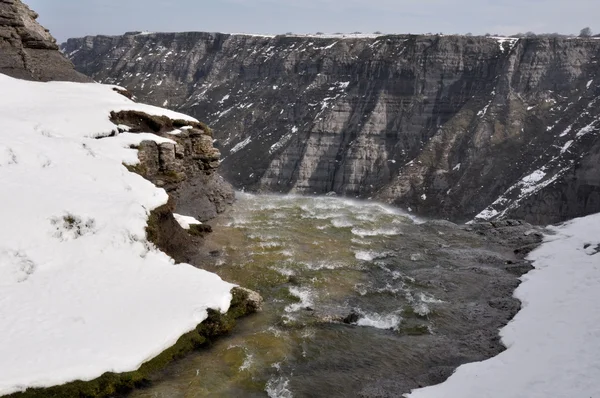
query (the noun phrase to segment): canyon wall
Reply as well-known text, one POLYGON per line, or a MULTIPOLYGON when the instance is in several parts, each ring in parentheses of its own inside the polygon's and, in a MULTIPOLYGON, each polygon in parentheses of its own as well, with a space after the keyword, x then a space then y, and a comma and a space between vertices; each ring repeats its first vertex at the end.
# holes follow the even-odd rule
POLYGON ((132 33, 114 37, 101 36, 71 39, 61 47, 79 71, 101 82, 123 85, 143 101, 178 110, 202 119, 214 129, 215 144, 224 155, 220 171, 236 188, 262 192, 325 194, 332 192, 347 196, 384 200, 424 216, 439 217, 457 221, 518 217, 536 223, 551 223, 600 211, 600 108, 597 100, 600 93, 600 39, 542 38, 515 39, 484 37, 399 35, 371 37, 250 36, 209 33, 132 33))

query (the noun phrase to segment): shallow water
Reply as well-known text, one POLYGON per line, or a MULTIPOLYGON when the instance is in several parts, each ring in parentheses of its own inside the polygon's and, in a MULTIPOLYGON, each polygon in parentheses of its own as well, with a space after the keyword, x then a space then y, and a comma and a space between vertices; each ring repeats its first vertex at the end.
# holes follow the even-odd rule
MULTIPOLYGON (((399 386, 412 385, 411 375, 431 365, 422 358, 423 342, 414 339, 424 335, 436 336, 438 324, 452 323, 450 316, 445 316, 448 301, 436 296, 441 290, 418 277, 418 270, 427 268, 434 270, 443 261, 431 251, 460 242, 463 237, 441 237, 444 233, 419 224, 418 220, 399 210, 376 203, 355 201, 333 197, 266 196, 240 193, 232 211, 213 222, 214 230, 207 243, 213 253, 208 268, 230 281, 258 291, 265 300, 263 312, 240 321, 233 334, 219 340, 208 349, 191 355, 169 367, 150 388, 134 392, 132 397, 253 397, 400 396, 399 386)), ((439 345, 441 336, 427 344, 439 345)))

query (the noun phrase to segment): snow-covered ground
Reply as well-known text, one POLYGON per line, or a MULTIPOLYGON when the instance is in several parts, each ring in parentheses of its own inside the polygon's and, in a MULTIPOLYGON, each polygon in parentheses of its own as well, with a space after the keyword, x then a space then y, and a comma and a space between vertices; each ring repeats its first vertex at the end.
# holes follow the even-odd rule
POLYGON ((523 302, 523 308, 517 315, 500 333, 507 350, 494 358, 481 362, 461 366, 445 383, 415 391, 407 396, 411 398, 446 398, 451 397, 472 398, 598 398, 600 394, 600 213, 568 222, 561 226, 552 228, 555 234, 547 237, 545 243, 528 257, 534 261, 535 269, 523 277, 523 282, 514 294, 523 302))
POLYGON ((129 147, 145 140, 170 141, 154 135, 125 133, 108 137, 116 127, 109 120, 109 111, 130 109, 192 120, 188 117, 155 107, 136 104, 106 86, 93 84, 27 82, 0 75, 0 184, 1 223, 0 233, 0 395, 35 387, 52 386, 77 379, 91 380, 108 371, 121 372, 134 370, 164 350, 206 318, 208 308, 226 311, 230 305, 232 285, 223 281, 216 275, 185 264, 174 265, 173 260, 146 241, 145 228, 149 211, 167 202, 167 194, 139 176, 130 172, 122 165, 137 163, 137 151, 129 147))

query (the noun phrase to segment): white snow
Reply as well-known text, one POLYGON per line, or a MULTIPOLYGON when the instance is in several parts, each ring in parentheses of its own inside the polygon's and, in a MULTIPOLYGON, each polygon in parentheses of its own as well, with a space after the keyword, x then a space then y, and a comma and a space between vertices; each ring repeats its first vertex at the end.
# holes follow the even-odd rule
POLYGON ((571 140, 567 142, 566 142, 562 148, 561 149, 561 154, 564 154, 570 147, 573 143, 575 141, 571 140))
POLYGON ((0 75, 0 91, 11 94, 0 97, 0 118, 3 127, 0 148, 0 201, 4 210, 0 232, 0 395, 21 391, 28 387, 45 387, 75 380, 91 380, 107 372, 132 371, 170 346, 207 317, 207 308, 226 311, 230 305, 232 285, 224 282, 216 275, 185 264, 177 264, 146 240, 145 228, 150 211, 167 202, 167 193, 136 174, 128 172, 124 165, 137 163, 137 151, 129 147, 142 141, 173 142, 152 134, 123 133, 110 138, 118 129, 109 119, 110 111, 139 110, 151 114, 194 120, 187 116, 155 107, 137 104, 112 90, 111 86, 59 82, 45 83, 23 81, 0 75))
POLYGON ((491 37, 497 41, 501 52, 505 51, 504 47, 504 43, 509 43, 509 51, 513 49, 519 39, 518 38, 502 37, 491 37))
POLYGON ((574 126, 571 125, 566 128, 568 129, 564 129, 566 130, 560 134, 559 137, 563 137, 567 135, 572 131, 572 127, 574 126))
POLYGON ((189 230, 192 224, 193 225, 199 225, 203 223, 199 221, 194 218, 195 217, 181 215, 176 213, 172 213, 175 219, 183 229, 189 230))
POLYGON ((314 34, 295 34, 287 35, 285 36, 292 37, 317 38, 328 39, 350 39, 365 38, 369 38, 373 39, 379 37, 384 36, 384 34, 379 34, 357 33, 346 33, 330 34, 327 33, 318 35, 314 34))
POLYGON ((538 183, 545 177, 547 173, 542 170, 536 170, 530 174, 526 176, 521 180, 521 184, 522 194, 526 194, 533 191, 538 183))
POLYGON ((596 128, 595 124, 599 121, 594 121, 580 130, 576 135, 576 138, 580 138, 589 133, 594 131, 596 128))
POLYGON ((253 137, 249 137, 247 138, 236 145, 230 150, 230 154, 233 154, 244 148, 249 144, 251 143, 251 138, 253 137))
POLYGON ((482 117, 486 115, 489 108, 491 104, 491 102, 490 102, 481 110, 477 113, 478 118, 479 117, 482 117))
POLYGON ((397 314, 386 314, 368 313, 361 317, 356 323, 357 326, 371 327, 379 329, 398 329, 400 323, 402 318, 397 314))
POLYGON ((461 366, 446 382, 439 385, 417 390, 406 396, 412 398, 444 398, 448 397, 475 398, 500 398, 597 397, 600 390, 600 290, 600 214, 596 214, 568 222, 560 226, 551 228, 554 235, 547 236, 543 245, 529 255, 529 259, 534 261, 535 270, 522 277, 523 282, 515 292, 515 296, 522 302, 523 308, 517 315, 500 333, 503 344, 509 349, 490 360, 461 366))
POLYGON ((230 95, 228 94, 226 95, 219 101, 217 102, 220 104, 222 104, 230 98, 230 95))
POLYGON ((589 89, 593 82, 593 78, 592 80, 589 80, 586 85, 586 89, 589 89))
POLYGON ((337 43, 338 45, 339 41, 336 41, 328 45, 320 47, 314 47, 315 50, 327 50, 333 48, 337 43))
POLYGON ((269 150, 269 154, 272 154, 284 147, 299 130, 297 126, 293 126, 291 132, 281 137, 281 139, 276 143, 271 146, 269 150))
POLYGON ((302 309, 313 306, 314 293, 308 288, 290 287, 289 290, 290 294, 296 297, 300 300, 299 302, 290 304, 284 308, 287 313, 297 312, 302 309))

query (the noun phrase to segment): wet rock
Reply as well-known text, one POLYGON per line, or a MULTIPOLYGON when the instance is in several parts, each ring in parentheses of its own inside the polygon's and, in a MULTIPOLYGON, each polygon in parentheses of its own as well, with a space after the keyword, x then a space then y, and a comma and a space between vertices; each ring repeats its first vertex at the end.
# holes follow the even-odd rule
POLYGON ((358 322, 361 317, 361 315, 355 312, 351 312, 351 313, 344 318, 343 318, 342 322, 346 324, 354 324, 358 322))
POLYGON ((263 299, 260 294, 252 290, 237 286, 233 290, 241 293, 245 298, 245 302, 247 307, 253 312, 257 312, 262 311, 263 299))

